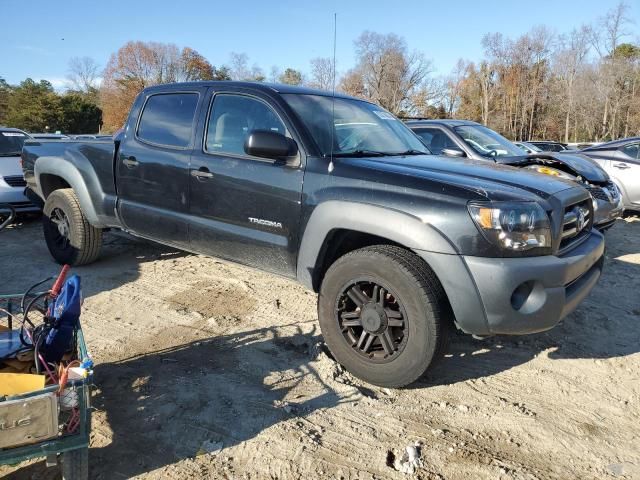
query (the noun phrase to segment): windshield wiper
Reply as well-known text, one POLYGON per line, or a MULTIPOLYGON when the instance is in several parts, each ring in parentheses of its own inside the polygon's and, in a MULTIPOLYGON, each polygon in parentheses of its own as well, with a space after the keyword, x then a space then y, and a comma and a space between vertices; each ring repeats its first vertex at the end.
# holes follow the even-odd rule
POLYGON ((21 152, 9 152, 7 153, 0 153, 0 157, 7 157, 20 156, 21 154, 21 152))
POLYGON ((385 152, 370 150, 359 149, 354 151, 346 152, 338 152, 333 154, 334 157, 357 157, 355 158, 364 157, 371 157, 390 156, 395 154, 385 152))
POLYGON ((394 154, 395 155, 401 156, 418 155, 428 155, 430 152, 423 151, 412 149, 401 152, 394 154))

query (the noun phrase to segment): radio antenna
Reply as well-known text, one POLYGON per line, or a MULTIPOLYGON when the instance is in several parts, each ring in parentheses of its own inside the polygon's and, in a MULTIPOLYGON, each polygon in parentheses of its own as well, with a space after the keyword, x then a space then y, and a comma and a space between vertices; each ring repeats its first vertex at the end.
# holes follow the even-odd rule
POLYGON ((332 115, 330 128, 331 132, 330 157, 330 162, 328 168, 328 172, 331 173, 334 168, 333 158, 334 152, 334 145, 335 123, 335 102, 336 80, 336 49, 337 27, 337 13, 334 12, 334 27, 333 50, 332 75, 332 115))

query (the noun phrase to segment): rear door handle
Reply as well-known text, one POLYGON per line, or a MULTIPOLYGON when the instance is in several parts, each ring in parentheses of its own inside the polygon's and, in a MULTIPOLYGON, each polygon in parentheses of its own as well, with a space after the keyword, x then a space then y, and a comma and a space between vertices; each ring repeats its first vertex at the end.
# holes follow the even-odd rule
POLYGON ((196 170, 191 170, 191 176, 195 177, 198 180, 202 181, 213 177, 213 173, 212 173, 205 167, 201 167, 200 169, 196 170))
POLYGON ((129 168, 133 168, 138 167, 139 163, 134 156, 127 156, 129 157, 125 157, 122 161, 125 166, 129 168))
POLYGON ((625 163, 615 163, 612 165, 616 168, 622 169, 626 169, 631 168, 630 166, 625 163))

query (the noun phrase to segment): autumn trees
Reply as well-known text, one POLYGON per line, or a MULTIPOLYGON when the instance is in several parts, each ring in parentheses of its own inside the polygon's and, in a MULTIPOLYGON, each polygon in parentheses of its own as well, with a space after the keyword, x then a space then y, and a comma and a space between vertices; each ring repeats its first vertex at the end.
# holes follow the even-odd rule
POLYGON ((435 75, 433 66, 424 53, 411 49, 400 34, 364 31, 354 42, 355 64, 336 71, 333 59, 325 57, 312 58, 306 71, 286 65, 272 66, 268 75, 244 53, 231 52, 226 65, 215 66, 194 49, 165 43, 130 41, 111 56, 104 69, 89 57, 72 58, 69 64, 67 92, 55 91, 50 84, 27 79, 19 85, 9 85, 0 78, 0 122, 32 130, 59 129, 75 133, 99 130, 101 114, 104 131, 114 131, 123 125, 134 98, 145 87, 161 83, 198 80, 268 81, 338 91, 372 101, 401 116, 452 117, 479 121, 513 139, 524 140, 538 138, 578 141, 604 140, 640 134, 640 47, 633 35, 627 4, 621 2, 592 24, 579 27, 560 35, 544 27, 536 27, 512 39, 500 33, 487 33, 481 41, 484 52, 480 59, 460 59, 448 75, 435 75))
POLYGON ((606 140, 640 134, 640 46, 629 42, 633 39, 627 4, 620 3, 591 25, 581 26, 564 35, 558 35, 544 28, 537 27, 514 39, 506 38, 499 34, 488 34, 483 38, 484 56, 479 62, 469 64, 460 91, 460 106, 452 115, 456 117, 476 120, 497 130, 511 138, 524 140, 536 138, 556 139, 568 142, 606 140))
POLYGON ((384 35, 379 33, 364 31, 354 43, 357 60, 357 65, 344 76, 340 84, 340 90, 355 96, 359 96, 379 104, 393 113, 398 114, 413 113, 415 109, 420 107, 418 99, 425 94, 425 82, 431 70, 430 62, 425 59, 424 55, 418 52, 409 51, 405 39, 393 33, 384 35))
POLYGON ((190 48, 179 49, 176 45, 153 42, 138 42, 127 43, 111 56, 105 68, 101 88, 101 101, 104 127, 108 130, 115 130, 124 124, 130 107, 138 93, 148 86, 165 83, 187 81, 222 79, 229 79, 230 75, 227 68, 216 69, 202 55, 190 48))

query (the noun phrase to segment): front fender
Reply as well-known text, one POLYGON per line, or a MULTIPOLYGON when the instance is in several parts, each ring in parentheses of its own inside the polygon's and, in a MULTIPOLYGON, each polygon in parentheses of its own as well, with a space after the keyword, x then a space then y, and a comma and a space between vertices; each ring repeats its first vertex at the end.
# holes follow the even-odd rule
POLYGON ((340 229, 352 230, 385 238, 413 250, 423 250, 445 254, 459 254, 451 243, 440 231, 419 218, 401 211, 363 203, 339 201, 326 201, 315 208, 310 217, 301 240, 297 265, 297 276, 299 281, 309 288, 313 288, 314 271, 318 266, 318 260, 326 239, 332 231, 340 229))
POLYGON ((481 301, 477 286, 460 253, 441 231, 417 217, 397 210, 356 202, 328 201, 315 208, 308 222, 301 242, 297 266, 297 275, 300 282, 309 288, 314 289, 314 270, 320 267, 318 260, 325 242, 332 230, 347 229, 379 236, 399 244, 413 251, 427 263, 440 281, 454 314, 458 327, 467 332, 478 334, 489 334, 485 310, 481 301))

